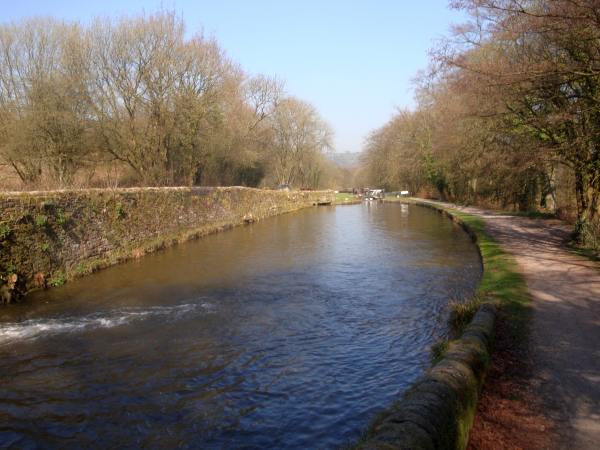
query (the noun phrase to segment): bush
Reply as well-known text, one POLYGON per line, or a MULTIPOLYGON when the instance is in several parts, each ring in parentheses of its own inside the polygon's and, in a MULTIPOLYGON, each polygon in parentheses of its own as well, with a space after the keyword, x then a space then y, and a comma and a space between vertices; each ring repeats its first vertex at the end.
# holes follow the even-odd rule
POLYGON ((9 224, 5 223, 0 223, 0 240, 6 240, 10 235, 12 230, 11 229, 9 224))
POLYGON ((70 217, 61 210, 59 210, 56 216, 56 221, 60 226, 64 225, 68 222, 69 218, 70 217))
POLYGON ((35 216, 35 222, 36 226, 41 227, 39 228, 46 226, 48 221, 48 220, 47 216, 40 214, 35 216))
POLYGON ((116 216, 118 219, 122 219, 126 217, 126 212, 124 207, 121 203, 117 203, 115 207, 115 212, 116 216))
POLYGON ((57 272, 49 281, 48 284, 53 287, 57 287, 61 286, 65 284, 67 280, 65 274, 61 272, 57 272))

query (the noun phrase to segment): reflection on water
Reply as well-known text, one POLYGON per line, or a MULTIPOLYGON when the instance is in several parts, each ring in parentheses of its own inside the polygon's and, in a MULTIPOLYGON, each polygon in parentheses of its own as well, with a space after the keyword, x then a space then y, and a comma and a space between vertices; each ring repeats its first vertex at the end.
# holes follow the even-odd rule
POLYGON ((444 332, 447 300, 467 295, 473 290, 481 269, 477 251, 463 231, 432 210, 406 205, 372 203, 334 208, 316 208, 274 218, 222 233, 92 275, 60 288, 34 294, 23 303, 0 311, 0 442, 8 447, 81 448, 161 448, 335 448, 358 437, 375 413, 387 405, 428 366, 430 344, 444 332))

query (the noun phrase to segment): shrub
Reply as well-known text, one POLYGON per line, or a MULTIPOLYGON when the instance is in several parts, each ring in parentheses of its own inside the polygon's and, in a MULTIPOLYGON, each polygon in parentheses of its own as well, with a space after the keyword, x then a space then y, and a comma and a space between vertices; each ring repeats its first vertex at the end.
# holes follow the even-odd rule
POLYGON ((121 203, 117 203, 115 207, 115 213, 117 218, 119 219, 123 219, 126 215, 125 209, 123 205, 121 203))
POLYGON ((56 217, 56 222, 61 226, 67 223, 69 219, 69 218, 63 211, 59 210, 56 217))
POLYGON ((40 214, 35 216, 35 222, 36 226, 41 227, 43 227, 47 225, 48 219, 46 215, 40 214))
POLYGON ((48 283, 50 286, 55 287, 61 286, 65 284, 67 280, 65 274, 61 272, 58 272, 50 279, 48 283))
POLYGON ((10 235, 12 230, 11 229, 9 224, 7 223, 0 223, 0 240, 7 240, 10 235))

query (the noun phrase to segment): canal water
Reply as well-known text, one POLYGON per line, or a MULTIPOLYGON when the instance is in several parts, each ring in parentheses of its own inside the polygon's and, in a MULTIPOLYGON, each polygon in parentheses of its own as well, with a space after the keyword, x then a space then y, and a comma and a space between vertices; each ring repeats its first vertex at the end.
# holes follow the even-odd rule
POLYGON ((471 295, 482 272, 477 250, 464 231, 433 210, 415 206, 373 203, 351 206, 314 208, 273 218, 211 236, 99 272, 56 289, 34 293, 22 303, 0 310, 0 447, 29 448, 297 448, 337 448, 358 438, 375 414, 388 405, 429 366, 431 343, 445 334, 448 300, 471 295))

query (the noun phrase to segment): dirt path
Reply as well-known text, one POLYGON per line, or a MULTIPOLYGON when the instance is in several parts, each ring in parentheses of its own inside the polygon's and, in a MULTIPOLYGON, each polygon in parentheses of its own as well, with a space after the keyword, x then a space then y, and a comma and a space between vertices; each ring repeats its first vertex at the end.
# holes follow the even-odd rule
POLYGON ((598 264, 573 254, 564 246, 571 229, 559 221, 504 216, 471 207, 456 207, 456 209, 484 217, 487 231, 500 242, 504 249, 514 255, 524 276, 533 299, 531 343, 532 371, 528 384, 533 393, 540 398, 546 415, 557 425, 558 441, 551 444, 552 448, 589 449, 600 449, 600 272, 598 264))

